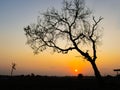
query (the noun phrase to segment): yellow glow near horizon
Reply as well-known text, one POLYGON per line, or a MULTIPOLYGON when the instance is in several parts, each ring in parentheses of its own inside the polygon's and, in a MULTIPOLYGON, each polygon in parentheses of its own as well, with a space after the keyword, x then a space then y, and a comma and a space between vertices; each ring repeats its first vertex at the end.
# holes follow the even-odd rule
POLYGON ((76 69, 73 71, 78 72, 78 70, 76 69))

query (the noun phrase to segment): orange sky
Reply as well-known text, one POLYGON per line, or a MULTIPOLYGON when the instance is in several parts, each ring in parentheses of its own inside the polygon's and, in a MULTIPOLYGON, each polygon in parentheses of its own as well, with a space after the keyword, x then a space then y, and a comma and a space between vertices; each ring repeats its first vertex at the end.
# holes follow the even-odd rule
MULTIPOLYGON (((39 14, 39 10, 43 11, 47 9, 47 7, 49 7, 53 6, 57 8, 61 8, 61 1, 59 0, 40 0, 35 2, 32 0, 22 0, 18 1, 10 0, 12 1, 7 0, 0 1, 0 13, 1 11, 0 18, 0 74, 5 74, 10 75, 10 71, 12 62, 14 62, 18 65, 16 66, 17 70, 13 73, 16 74, 28 74, 33 73, 43 75, 63 75, 63 76, 67 75, 71 76, 74 75, 78 75, 76 74, 81 73, 84 75, 94 75, 92 67, 89 62, 88 62, 81 57, 75 57, 80 55, 75 51, 70 52, 66 55, 54 53, 53 55, 52 51, 48 50, 42 53, 37 54, 39 55, 34 55, 32 50, 29 46, 25 44, 27 40, 24 34, 23 28, 27 25, 28 25, 37 21, 37 17, 39 14), (77 68, 78 72, 73 71, 77 68)), ((97 17, 101 16, 104 18, 99 26, 104 28, 103 31, 103 37, 101 45, 97 47, 97 54, 98 58, 96 64, 97 62, 98 67, 101 72, 102 75, 108 75, 108 74, 112 75, 116 75, 116 73, 112 71, 115 68, 120 68, 120 24, 120 5, 120 1, 118 0, 117 1, 113 0, 86 0, 87 5, 94 11, 94 15, 97 17)))

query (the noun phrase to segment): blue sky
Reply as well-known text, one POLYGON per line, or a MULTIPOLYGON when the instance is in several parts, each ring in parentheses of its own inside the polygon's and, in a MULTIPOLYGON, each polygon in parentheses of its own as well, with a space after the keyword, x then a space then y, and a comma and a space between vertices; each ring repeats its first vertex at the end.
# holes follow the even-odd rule
MULTIPOLYGON (((26 39, 26 38, 24 34, 23 28, 28 25, 32 23, 36 23, 37 19, 37 16, 41 15, 38 13, 44 11, 48 8, 53 6, 54 7, 57 9, 60 9, 62 0, 0 0, 0 68, 3 68, 10 63, 13 62, 12 58, 16 59, 20 59, 24 60, 22 62, 18 61, 20 63, 28 63, 25 61, 24 55, 31 55, 33 54, 31 48, 28 47, 30 46, 25 45, 26 39), (16 53, 20 54, 18 57, 16 54, 16 53)), ((120 67, 120 65, 118 64, 120 60, 119 61, 120 57, 116 55, 120 53, 120 18, 120 0, 86 0, 86 6, 88 6, 91 10, 92 8, 93 13, 97 18, 100 16, 102 16, 104 18, 100 26, 104 28, 103 35, 103 40, 102 45, 99 50, 102 53, 106 53, 108 54, 108 58, 104 59, 106 60, 106 63, 104 65, 106 66, 113 65, 108 63, 110 58, 109 55, 114 55, 113 59, 117 60, 115 61, 110 61, 114 65, 109 69, 108 68, 106 69, 112 73, 114 72, 110 71, 114 68, 116 68, 120 67)), ((3 71, 5 73, 4 69, 1 69, 0 72, 3 71)), ((105 62, 103 61, 105 60, 101 60, 101 63, 105 62)), ((8 70, 8 67, 10 66, 7 66, 6 70, 8 70)), ((103 69, 103 73, 105 73, 105 72, 103 69)), ((100 63, 99 66, 101 65, 100 63)))

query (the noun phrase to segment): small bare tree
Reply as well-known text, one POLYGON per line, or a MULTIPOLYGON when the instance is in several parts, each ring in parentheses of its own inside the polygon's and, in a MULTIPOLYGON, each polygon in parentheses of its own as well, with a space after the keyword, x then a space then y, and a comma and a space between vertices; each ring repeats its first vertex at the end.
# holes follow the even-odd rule
POLYGON ((14 63, 12 63, 11 72, 11 77, 13 75, 13 71, 16 70, 16 64, 14 63))
POLYGON ((94 16, 90 20, 91 15, 91 11, 85 5, 85 4, 84 0, 74 0, 70 1, 64 0, 63 7, 61 10, 62 11, 54 9, 56 8, 49 9, 44 13, 42 13, 41 19, 39 15, 38 19, 38 23, 36 24, 29 25, 25 28, 24 29, 25 32, 27 37, 27 42, 34 51, 35 54, 39 53, 39 52, 47 49, 48 47, 53 48, 53 52, 56 52, 66 54, 70 51, 75 50, 81 55, 88 61, 90 62, 92 66, 95 73, 96 78, 99 80, 101 79, 101 75, 99 71, 95 62, 97 58, 96 52, 96 48, 100 40, 101 32, 99 28, 98 30, 98 25, 103 18, 100 17, 97 21, 94 16))

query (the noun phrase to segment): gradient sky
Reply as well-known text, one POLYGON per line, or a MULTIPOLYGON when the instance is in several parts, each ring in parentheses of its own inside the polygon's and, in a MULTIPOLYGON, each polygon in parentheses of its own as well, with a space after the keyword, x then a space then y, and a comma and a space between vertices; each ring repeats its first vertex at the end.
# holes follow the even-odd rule
MULTIPOLYGON (((49 50, 42 52, 44 53, 39 53, 38 55, 34 55, 32 50, 29 46, 25 44, 27 40, 23 29, 26 26, 33 23, 36 23, 37 19, 37 16, 41 15, 39 13, 44 11, 48 8, 51 7, 55 7, 56 9, 60 9, 62 0, 0 0, 0 74, 5 74, 10 75, 11 63, 14 62, 18 65, 16 66, 17 70, 13 73, 16 74, 29 74, 31 73, 43 75, 73 75, 78 75, 76 74, 81 73, 84 75, 94 75, 91 65, 80 57, 75 57, 80 55, 76 52, 70 52, 66 55, 54 53, 54 54, 49 50), (78 68, 78 72, 73 71, 78 68)), ((111 74, 109 75, 114 75, 117 73, 113 72, 114 67, 115 68, 120 68, 120 16, 120 0, 86 0, 86 5, 91 9, 92 9, 93 13, 97 18, 101 16, 105 19, 103 19, 101 24, 100 25, 103 29, 103 35, 102 44, 98 47, 97 52, 98 50, 98 58, 97 63, 98 67, 101 72, 102 75, 106 75, 111 74)))

